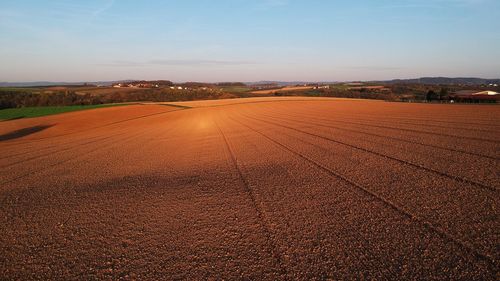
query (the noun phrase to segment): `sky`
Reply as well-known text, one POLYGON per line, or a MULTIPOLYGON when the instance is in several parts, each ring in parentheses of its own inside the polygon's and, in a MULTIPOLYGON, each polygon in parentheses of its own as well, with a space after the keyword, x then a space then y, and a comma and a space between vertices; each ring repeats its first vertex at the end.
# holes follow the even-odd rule
POLYGON ((203 81, 207 82, 276 80, 283 81, 340 81, 375 80, 432 76, 500 78, 500 0, 270 0, 7 0, 0 0, 0 81, 18 82, 25 81, 97 81, 131 79, 165 79, 177 82, 190 81, 203 81))

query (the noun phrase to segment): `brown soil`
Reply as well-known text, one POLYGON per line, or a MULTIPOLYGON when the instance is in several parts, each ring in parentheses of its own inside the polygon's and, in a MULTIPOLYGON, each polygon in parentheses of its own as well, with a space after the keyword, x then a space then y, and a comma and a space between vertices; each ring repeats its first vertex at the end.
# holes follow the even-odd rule
POLYGON ((255 279, 259 280, 314 279, 497 280, 499 266, 498 201, 498 152, 500 148, 500 107, 485 105, 454 105, 412 104, 309 98, 279 98, 185 103, 195 107, 187 110, 163 105, 139 105, 77 112, 41 118, 0 122, 0 135, 49 124, 54 126, 0 142, 0 279, 190 279, 255 279))
POLYGON ((36 118, 28 118, 9 121, 5 121, 0 124, 0 135, 6 134, 17 129, 22 129, 37 126, 47 126, 51 128, 39 133, 23 139, 38 139, 47 138, 74 133, 80 133, 92 129, 96 129, 101 127, 105 127, 111 124, 128 121, 133 119, 146 117, 151 115, 160 114, 167 111, 178 110, 178 108, 160 105, 129 105, 125 106, 120 106, 78 111, 36 118))

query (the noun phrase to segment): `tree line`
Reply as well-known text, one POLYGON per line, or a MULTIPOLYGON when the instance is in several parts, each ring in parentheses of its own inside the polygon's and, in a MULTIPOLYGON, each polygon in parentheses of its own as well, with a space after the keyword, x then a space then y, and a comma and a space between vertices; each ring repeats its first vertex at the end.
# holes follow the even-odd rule
POLYGON ((167 88, 155 89, 132 92, 118 92, 107 94, 97 95, 93 95, 89 93, 76 93, 73 91, 59 91, 48 93, 38 93, 30 91, 0 91, 0 109, 24 107, 49 106, 91 105, 110 103, 133 102, 146 101, 161 102, 184 101, 209 99, 228 98, 233 96, 226 93, 210 89, 204 90, 200 89, 182 90, 174 90, 167 88))

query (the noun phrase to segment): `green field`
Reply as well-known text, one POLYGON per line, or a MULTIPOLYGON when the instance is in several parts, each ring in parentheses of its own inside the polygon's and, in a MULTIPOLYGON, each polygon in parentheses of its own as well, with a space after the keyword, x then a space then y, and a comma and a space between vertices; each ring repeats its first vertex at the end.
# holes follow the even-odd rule
POLYGON ((107 107, 118 106, 130 105, 130 103, 126 104, 110 104, 88 105, 62 106, 33 107, 13 108, 4 109, 0 110, 0 120, 9 120, 13 119, 26 118, 37 117, 56 114, 75 111, 107 107))
POLYGON ((252 90, 250 87, 242 86, 219 86, 220 89, 230 93, 239 93, 248 92, 252 90))

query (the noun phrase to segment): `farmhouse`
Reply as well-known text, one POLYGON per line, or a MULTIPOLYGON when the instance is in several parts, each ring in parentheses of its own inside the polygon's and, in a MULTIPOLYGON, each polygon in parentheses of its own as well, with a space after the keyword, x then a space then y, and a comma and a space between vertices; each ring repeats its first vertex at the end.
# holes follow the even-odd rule
POLYGON ((331 87, 328 85, 316 85, 318 86, 314 86, 313 89, 328 89, 331 87))

